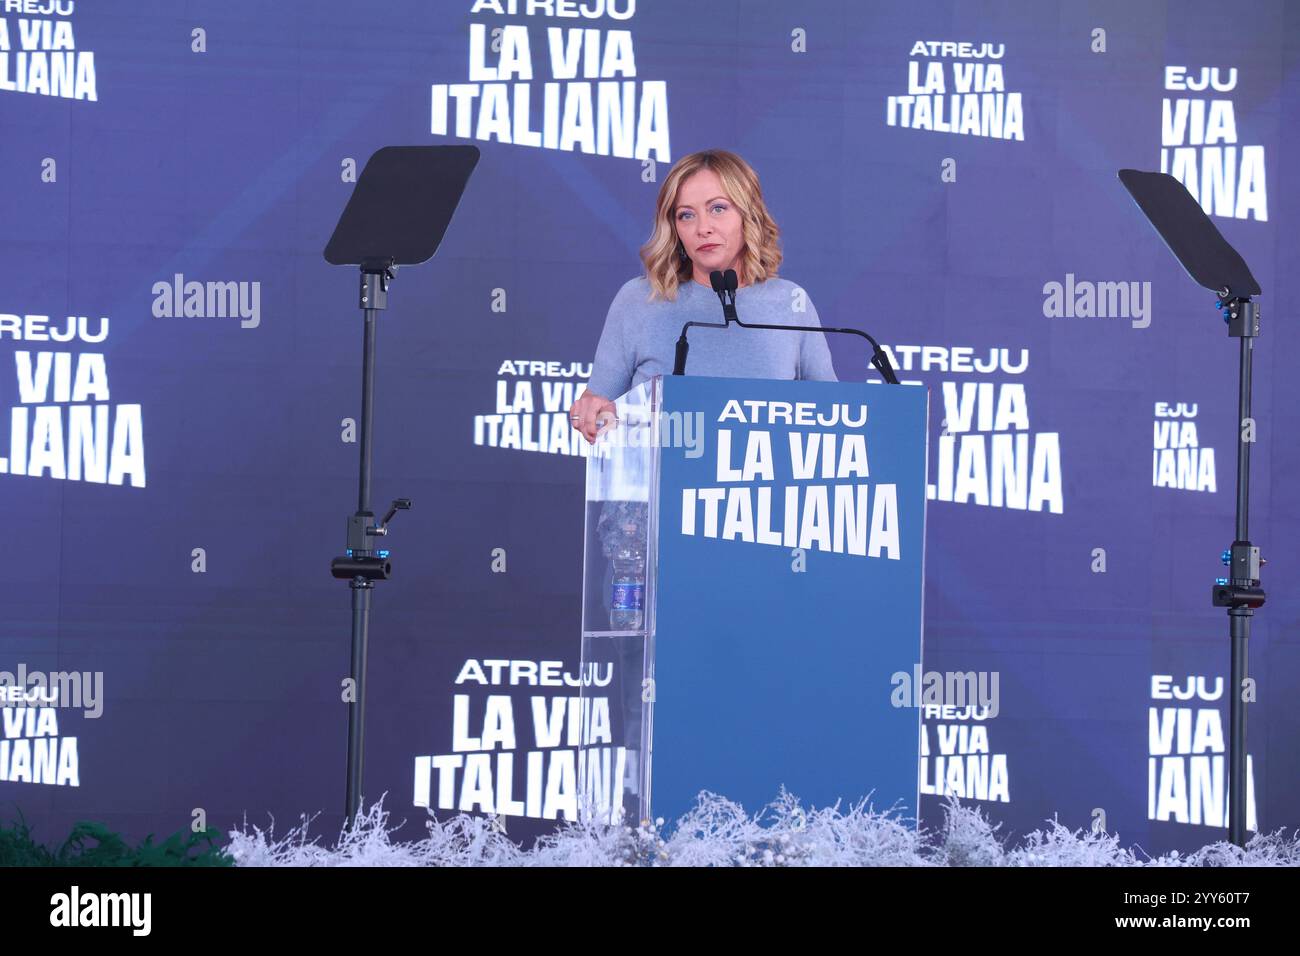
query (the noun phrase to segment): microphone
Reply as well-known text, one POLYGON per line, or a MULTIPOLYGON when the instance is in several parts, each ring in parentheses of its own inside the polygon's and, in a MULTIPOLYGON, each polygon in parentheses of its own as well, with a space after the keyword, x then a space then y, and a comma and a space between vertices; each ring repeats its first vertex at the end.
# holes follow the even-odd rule
POLYGON ((716 269, 710 273, 710 279, 713 290, 718 295, 723 306, 724 320, 727 324, 733 321, 739 322, 735 307, 735 294, 738 284, 737 276, 734 270, 729 269, 724 273, 716 269))

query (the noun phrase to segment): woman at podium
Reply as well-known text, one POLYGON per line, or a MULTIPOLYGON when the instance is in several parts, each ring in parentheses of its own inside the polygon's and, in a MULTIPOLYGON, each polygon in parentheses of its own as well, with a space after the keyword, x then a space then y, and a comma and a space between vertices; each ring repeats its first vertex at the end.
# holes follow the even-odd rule
MULTIPOLYGON (((626 282, 612 299, 599 341, 588 386, 570 409, 571 422, 590 443, 615 412, 614 398, 658 374, 672 374, 677 339, 686 321, 722 322, 721 304, 710 283, 710 272, 733 269, 737 274, 736 310, 743 322, 821 327, 818 314, 803 288, 776 275, 782 256, 778 243, 779 229, 766 208, 757 174, 740 156, 726 150, 707 150, 686 155, 675 164, 659 190, 652 236, 640 251, 645 273, 626 282)), ((825 335, 794 331, 744 329, 732 324, 723 329, 693 328, 688 368, 692 374, 709 376, 837 381, 825 335)))

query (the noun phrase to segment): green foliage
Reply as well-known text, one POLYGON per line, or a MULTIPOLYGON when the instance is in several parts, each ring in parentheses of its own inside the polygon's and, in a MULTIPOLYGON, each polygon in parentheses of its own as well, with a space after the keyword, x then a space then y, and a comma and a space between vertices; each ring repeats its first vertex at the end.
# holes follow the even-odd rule
POLYGON ((40 866, 85 867, 233 866, 233 861, 217 843, 220 833, 212 828, 199 832, 177 831, 155 846, 152 833, 134 848, 123 837, 99 823, 87 821, 78 822, 55 853, 34 840, 29 827, 20 815, 20 819, 0 828, 0 867, 40 866))
POLYGON ((34 842, 30 835, 30 829, 24 821, 20 820, 8 826, 0 827, 0 866, 10 867, 19 866, 55 866, 54 858, 45 847, 34 842))

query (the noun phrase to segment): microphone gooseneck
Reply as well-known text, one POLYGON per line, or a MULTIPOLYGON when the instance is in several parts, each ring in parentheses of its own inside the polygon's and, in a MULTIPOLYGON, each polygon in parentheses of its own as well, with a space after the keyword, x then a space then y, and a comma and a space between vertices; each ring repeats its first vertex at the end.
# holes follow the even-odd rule
POLYGON ((887 355, 871 335, 859 329, 748 323, 739 320, 735 306, 735 298, 738 285, 738 277, 735 270, 729 269, 724 272, 715 270, 710 273, 710 281, 713 289, 723 304, 725 324, 735 323, 743 328, 782 330, 810 332, 832 332, 858 335, 867 339, 871 344, 873 351, 870 363, 889 384, 900 384, 887 355))
POLYGON ((838 328, 750 323, 740 321, 735 306, 738 278, 736 271, 728 268, 725 272, 714 269, 710 274, 710 284, 723 306, 724 322, 721 326, 714 323, 686 322, 676 345, 676 353, 673 375, 684 375, 689 345, 687 338, 687 329, 692 326, 725 328, 733 322, 743 328, 783 330, 809 332, 831 332, 857 335, 867 339, 871 344, 873 351, 870 363, 889 384, 900 384, 887 355, 872 336, 861 330, 850 328, 838 328))
MULTIPOLYGON (((689 321, 684 324, 676 346, 673 375, 684 375, 689 348, 689 343, 687 339, 687 330, 693 326, 717 328, 725 328, 726 324, 709 323, 694 321, 689 321)), ((725 291, 725 280, 721 273, 716 270, 710 274, 710 279, 715 292, 725 291)), ((734 319, 734 305, 730 316, 734 319)), ((724 300, 724 314, 725 316, 726 304, 724 300)))

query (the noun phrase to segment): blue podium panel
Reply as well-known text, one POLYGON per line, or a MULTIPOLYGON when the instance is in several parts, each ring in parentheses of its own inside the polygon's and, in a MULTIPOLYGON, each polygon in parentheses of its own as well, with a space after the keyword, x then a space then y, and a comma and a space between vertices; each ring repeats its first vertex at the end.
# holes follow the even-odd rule
POLYGON ((654 637, 650 805, 654 815, 673 819, 691 806, 700 790, 710 790, 739 801, 753 814, 785 788, 811 807, 871 795, 877 810, 899 802, 914 817, 918 800, 919 710, 892 703, 892 674, 911 671, 921 659, 924 544, 927 392, 922 388, 820 382, 674 377, 663 379, 662 435, 694 436, 693 441, 666 441, 660 453, 656 613, 654 637))

